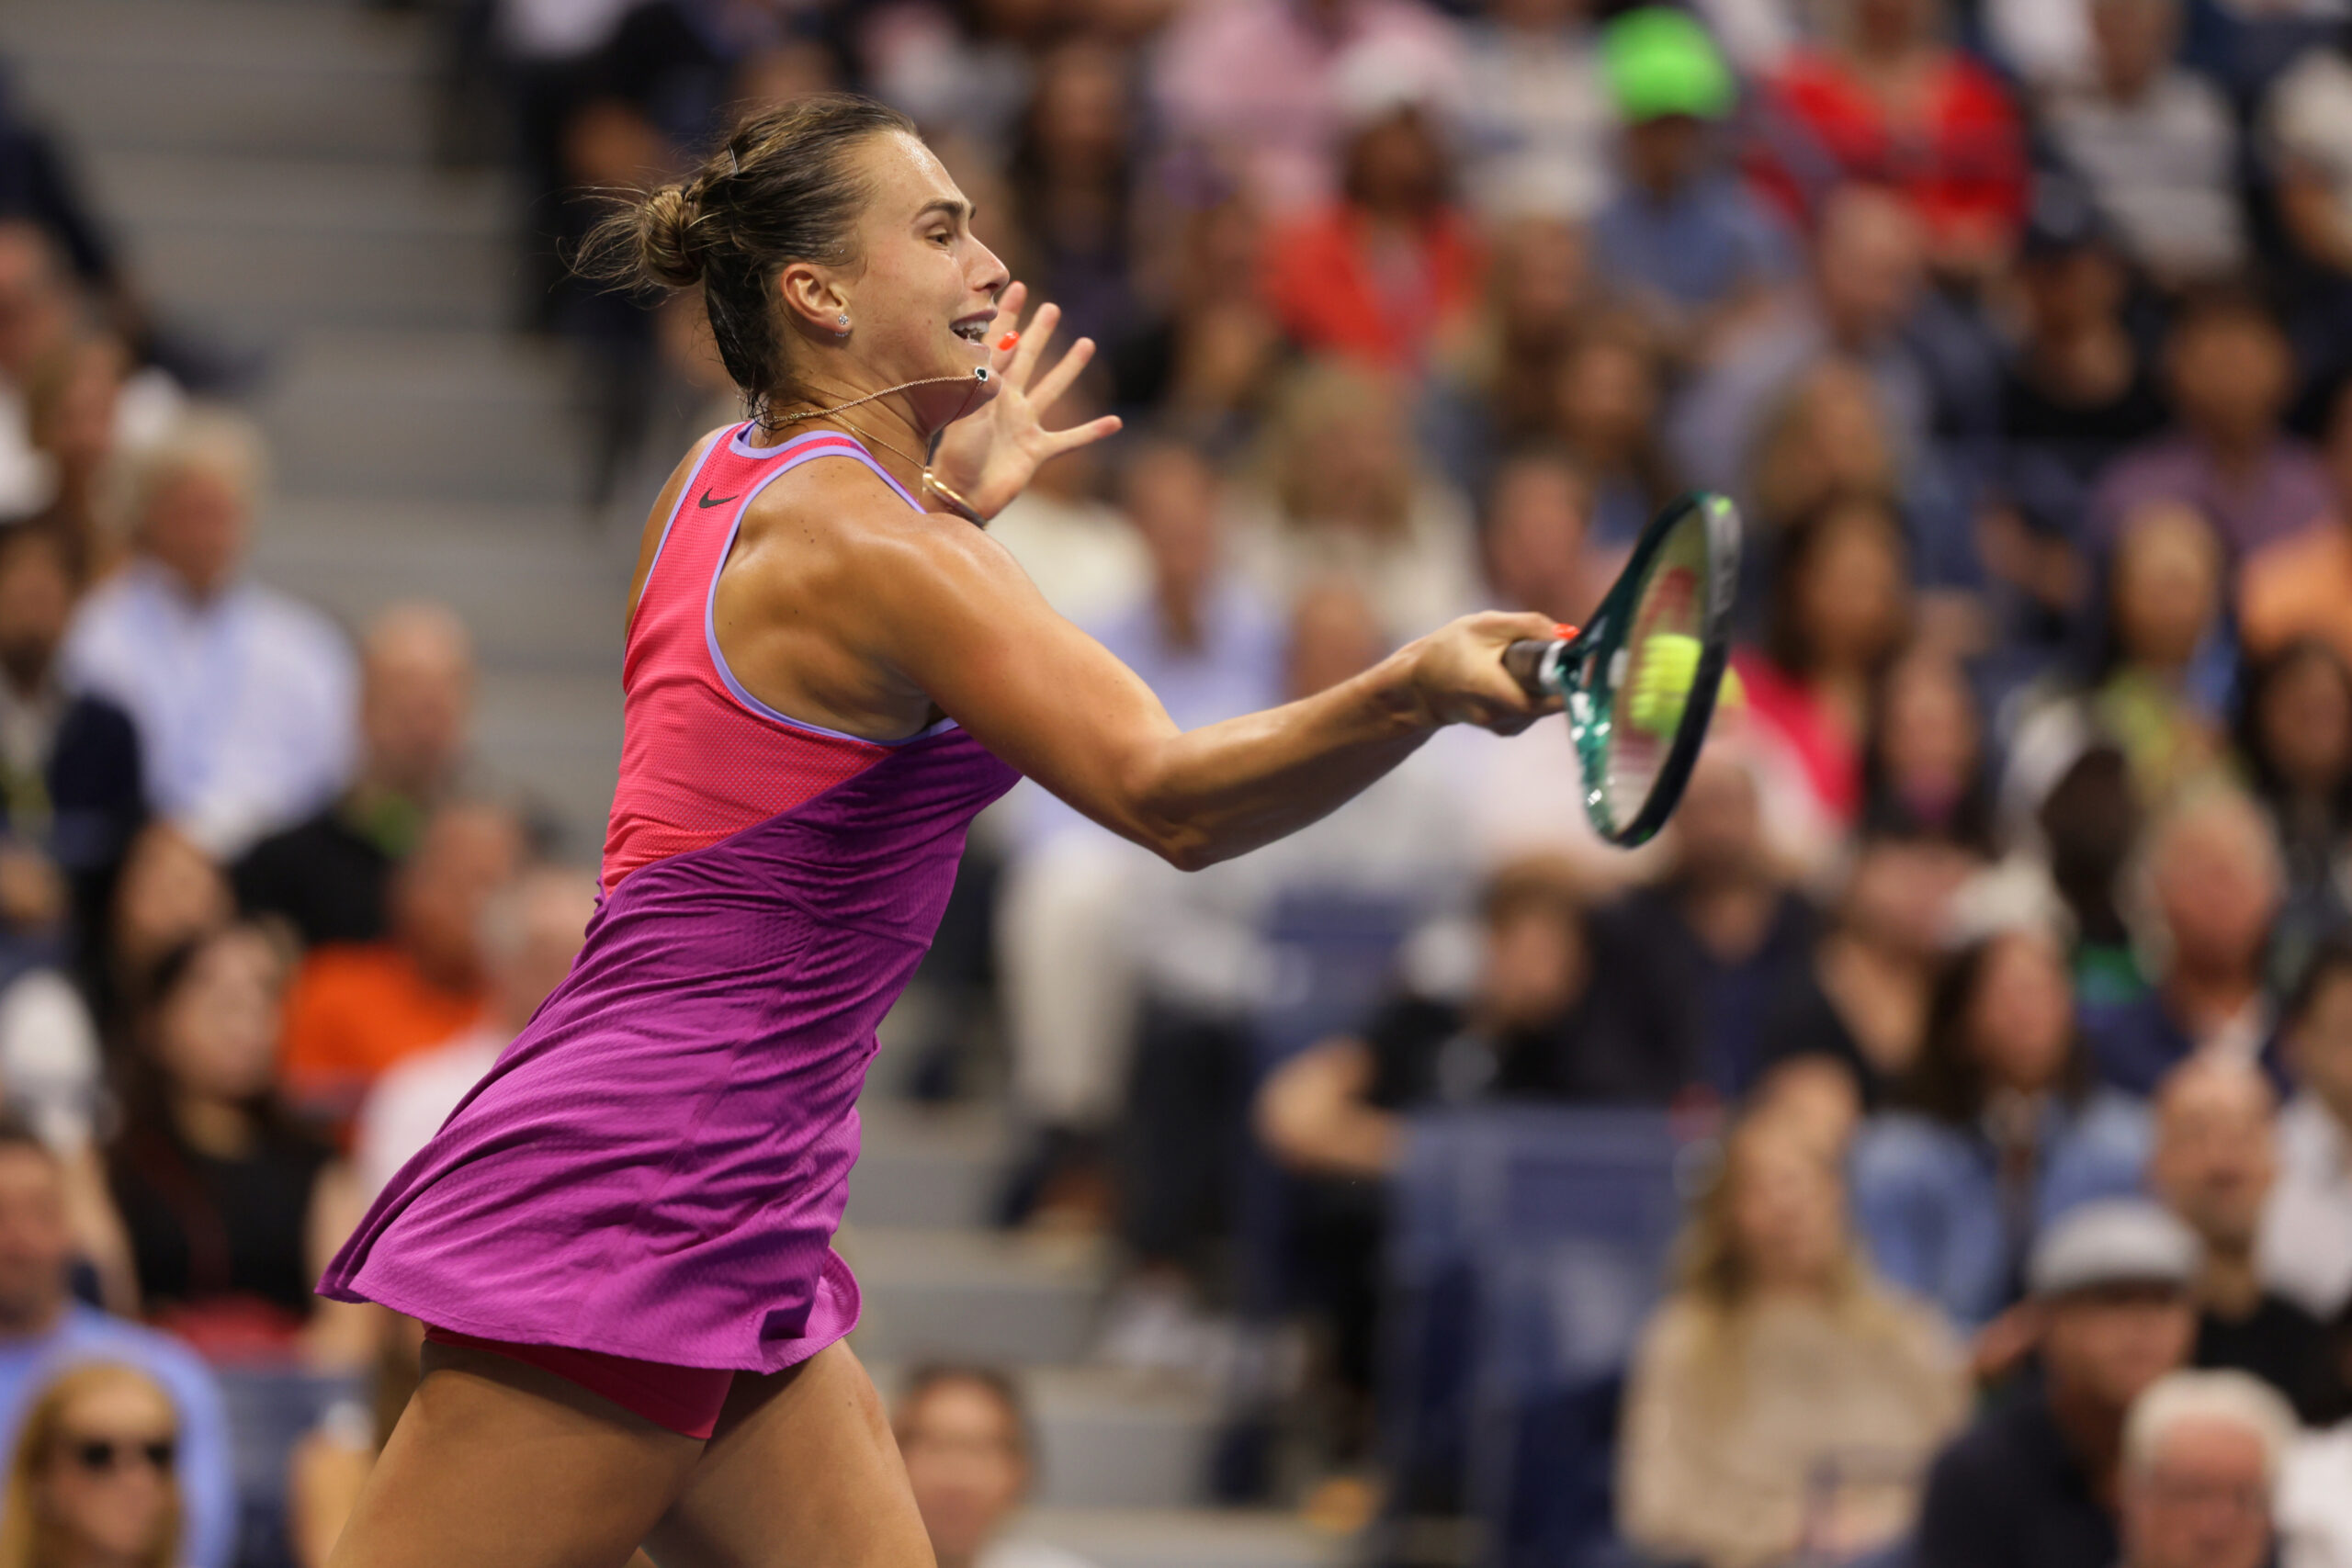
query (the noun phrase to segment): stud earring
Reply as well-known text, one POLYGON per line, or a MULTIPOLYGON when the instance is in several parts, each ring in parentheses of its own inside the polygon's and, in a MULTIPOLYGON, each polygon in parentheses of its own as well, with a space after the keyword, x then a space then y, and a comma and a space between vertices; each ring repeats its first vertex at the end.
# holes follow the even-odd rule
POLYGON ((837 336, 847 336, 850 326, 850 317, 845 313, 842 313, 837 316, 837 336))

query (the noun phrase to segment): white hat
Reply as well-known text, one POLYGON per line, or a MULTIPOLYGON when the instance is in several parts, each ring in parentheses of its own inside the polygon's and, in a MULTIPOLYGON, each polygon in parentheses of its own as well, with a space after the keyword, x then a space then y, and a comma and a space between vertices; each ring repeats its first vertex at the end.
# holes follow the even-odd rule
POLYGON ((1446 57, 1403 39, 1377 38, 1349 47, 1334 64, 1330 80, 1331 102, 1342 125, 1350 130, 1363 130, 1408 109, 1419 109, 1444 123, 1454 107, 1456 82, 1446 57))
POLYGON ((2033 1247, 2028 1269, 2029 1292, 2037 1298, 2052 1298, 2107 1285, 2163 1284, 2187 1290, 2201 1263, 2201 1246, 2194 1235, 2167 1211, 2147 1200, 2126 1198, 2097 1201, 2072 1209, 2047 1228, 2033 1247))

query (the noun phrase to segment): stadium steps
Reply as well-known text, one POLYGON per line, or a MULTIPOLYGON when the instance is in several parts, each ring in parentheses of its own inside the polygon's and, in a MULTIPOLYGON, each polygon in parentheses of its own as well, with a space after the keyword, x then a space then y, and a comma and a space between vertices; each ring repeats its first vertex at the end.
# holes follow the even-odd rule
POLYGON ((355 626, 394 600, 422 596, 446 601, 476 629, 478 653, 494 665, 542 672, 576 673, 605 683, 616 678, 627 583, 616 581, 576 513, 568 508, 366 496, 293 495, 277 498, 263 520, 258 545, 260 568, 268 580, 317 603, 355 626))
POLYGON ((162 309, 243 342, 272 346, 307 327, 347 325, 495 332, 505 324, 519 268, 506 223, 505 181, 496 175, 347 160, 315 153, 267 158, 173 150, 117 148, 84 157, 83 173, 103 211, 122 214, 121 235, 128 257, 162 309))
POLYGON ((527 519, 553 506, 571 513, 574 536, 585 539, 577 500, 583 483, 584 438, 566 408, 564 355, 549 345, 476 333, 339 331, 310 334, 282 359, 256 407, 272 437, 281 493, 290 497, 499 503, 527 519))
POLYGON ((1110 1262, 1106 1247, 1091 1239, 1029 1236, 971 1228, 868 1227, 852 1220, 836 1244, 856 1274, 865 1302, 858 1345, 861 1355, 899 1361, 941 1358, 1028 1365, 1071 1363, 1084 1357, 1110 1262))
POLYGON ((861 1105, 863 1148, 851 1182, 847 1215, 853 1224, 876 1226, 974 1227, 986 1224, 999 1175, 1010 1156, 1010 1141, 1001 1115, 989 1107, 933 1107, 882 1100, 870 1092, 861 1105))
POLYGON ((1100 1568, 1335 1568, 1354 1559, 1345 1540, 1312 1529, 1288 1515, 1246 1510, 1078 1508, 1033 1509, 1012 1534, 1063 1548, 1100 1568))
POLYGON ((288 0, 10 0, 0 11, 0 43, 17 67, 17 84, 33 107, 71 131, 75 150, 85 153, 124 147, 273 156, 296 149, 316 155, 423 165, 431 141, 423 82, 430 40, 413 22, 358 6, 288 0))

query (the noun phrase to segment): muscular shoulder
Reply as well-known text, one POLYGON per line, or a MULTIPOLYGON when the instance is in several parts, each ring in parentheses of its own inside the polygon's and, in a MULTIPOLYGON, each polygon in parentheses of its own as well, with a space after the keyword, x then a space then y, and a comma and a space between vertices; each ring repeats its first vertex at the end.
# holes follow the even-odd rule
POLYGON ((812 460, 762 491, 745 511, 744 536, 760 558, 753 570, 787 571, 803 583, 822 583, 825 592, 856 596, 874 610, 919 605, 941 592, 959 596, 1024 579, 1010 552, 980 528, 952 515, 916 509, 883 478, 861 462, 846 458, 812 460))

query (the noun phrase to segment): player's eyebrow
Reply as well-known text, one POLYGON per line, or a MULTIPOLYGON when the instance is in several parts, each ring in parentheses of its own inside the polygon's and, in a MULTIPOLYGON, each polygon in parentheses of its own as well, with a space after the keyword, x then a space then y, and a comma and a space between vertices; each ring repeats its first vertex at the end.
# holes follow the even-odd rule
POLYGON ((929 203, 915 215, 918 223, 934 213, 941 213, 953 219, 967 222, 976 215, 977 209, 967 202, 956 199, 941 198, 929 203))

